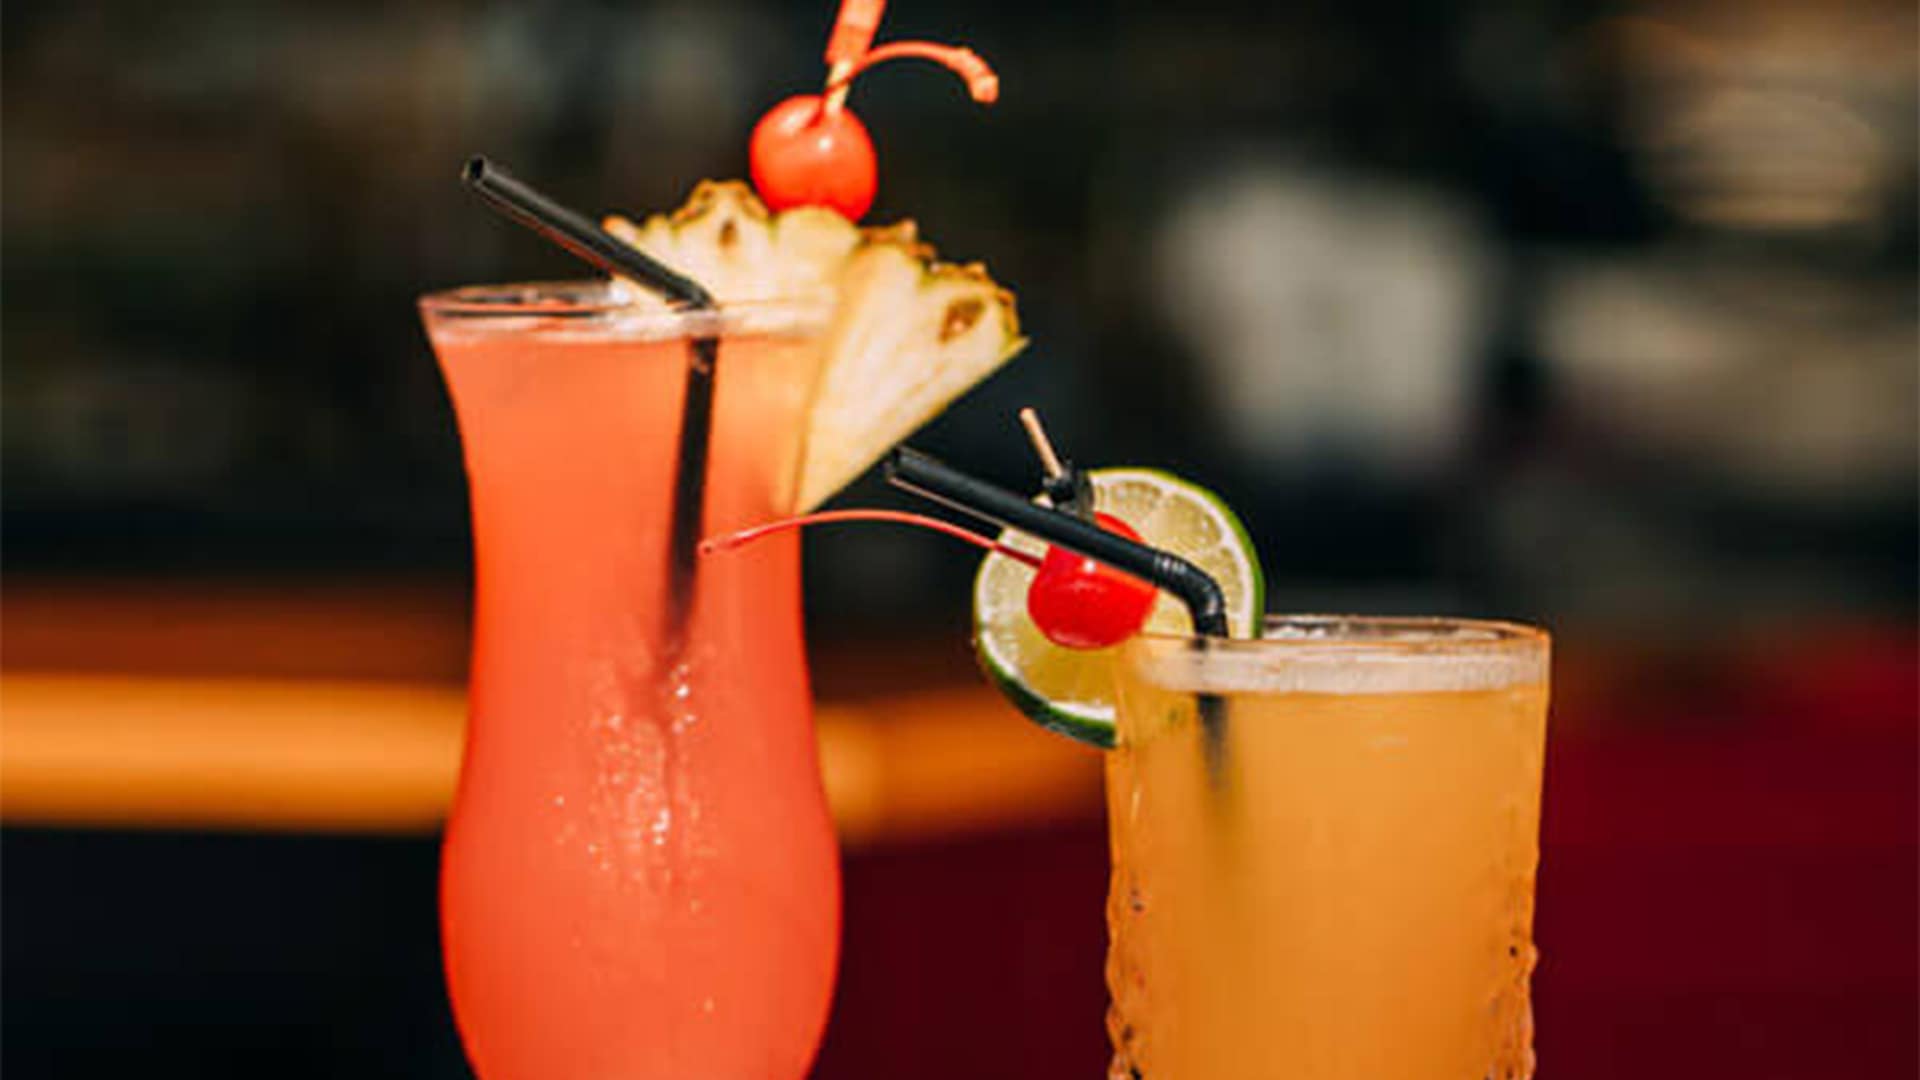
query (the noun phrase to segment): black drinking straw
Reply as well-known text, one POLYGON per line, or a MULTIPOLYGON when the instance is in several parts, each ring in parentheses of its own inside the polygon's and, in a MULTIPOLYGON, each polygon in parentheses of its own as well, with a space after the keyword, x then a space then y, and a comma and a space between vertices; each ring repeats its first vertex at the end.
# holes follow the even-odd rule
POLYGON ((1227 637, 1224 594, 1216 580, 1188 560, 1106 531, 1068 512, 1039 505, 1011 491, 972 477, 912 448, 900 447, 891 454, 885 467, 889 482, 996 525, 1015 529, 1132 574, 1175 596, 1186 605, 1197 634, 1213 637, 1227 637))
POLYGON ((605 272, 629 277, 674 303, 690 309, 712 309, 715 301, 704 287, 609 233, 587 217, 552 200, 485 157, 475 155, 462 169, 462 183, 499 211, 605 272))
MULTIPOLYGON (((713 296, 701 285, 609 233, 583 215, 561 205, 482 156, 474 156, 463 167, 462 182, 494 208, 601 270, 630 278, 685 310, 713 310, 716 306, 713 296)), ((687 381, 685 385, 669 533, 668 648, 678 650, 692 596, 699 541, 703 532, 704 494, 711 437, 714 379, 717 365, 718 337, 709 332, 691 339, 687 381)))
MULTIPOLYGON (((899 447, 886 459, 885 474, 890 483, 1001 527, 1012 528, 1139 577, 1184 602, 1196 631, 1195 648, 1204 651, 1209 639, 1228 637, 1225 596, 1217 581, 1189 560, 1106 531, 1066 511, 1042 506, 1014 492, 966 474, 911 448, 899 447)), ((1197 694, 1198 712, 1205 735, 1205 750, 1209 774, 1217 784, 1224 779, 1224 750, 1227 716, 1225 699, 1214 693, 1197 694)))

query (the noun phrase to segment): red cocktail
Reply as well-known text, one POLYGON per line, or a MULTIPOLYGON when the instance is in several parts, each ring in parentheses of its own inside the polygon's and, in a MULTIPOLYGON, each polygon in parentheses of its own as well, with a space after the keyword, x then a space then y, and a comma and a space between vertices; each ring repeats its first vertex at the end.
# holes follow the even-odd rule
POLYGON ((802 641, 797 544, 789 538, 705 567, 692 580, 684 627, 670 619, 669 530, 691 331, 719 330, 705 518, 713 525, 756 523, 791 508, 825 311, 817 305, 754 304, 722 316, 635 311, 600 284, 467 289, 425 299, 425 320, 456 408, 470 483, 477 579, 469 739, 445 847, 442 888, 444 945, 454 1006, 470 1056, 487 1080, 618 1076, 795 1077, 805 1072, 824 1022, 834 973, 838 928, 838 863, 817 767, 802 641))

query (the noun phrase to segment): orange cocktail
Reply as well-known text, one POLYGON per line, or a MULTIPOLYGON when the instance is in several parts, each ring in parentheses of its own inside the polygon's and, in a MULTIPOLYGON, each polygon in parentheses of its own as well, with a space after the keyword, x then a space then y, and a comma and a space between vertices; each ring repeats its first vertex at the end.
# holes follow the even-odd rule
POLYGON ((1108 967, 1115 1077, 1157 1080, 1525 1080, 1533 1071, 1529 981, 1535 958, 1531 934, 1547 698, 1547 635, 1513 624, 1440 619, 1272 618, 1260 640, 1221 641, 1144 637, 1125 646, 1118 664, 1117 746, 1106 762, 1114 874, 1108 910, 1112 941, 1108 967))
POLYGON ((785 536, 676 580, 669 544, 692 335, 719 334, 704 505, 705 528, 726 529, 763 521, 792 509, 826 309, 818 304, 741 304, 721 315, 676 313, 621 304, 606 284, 470 288, 425 298, 422 311, 458 416, 470 488, 477 575, 469 737, 443 856, 442 911, 446 965, 456 1017, 470 1057, 484 1080, 605 1080, 618 1077, 797 1078, 808 1068, 826 1016, 836 962, 839 884, 835 843, 818 773, 803 648, 797 540, 785 536))

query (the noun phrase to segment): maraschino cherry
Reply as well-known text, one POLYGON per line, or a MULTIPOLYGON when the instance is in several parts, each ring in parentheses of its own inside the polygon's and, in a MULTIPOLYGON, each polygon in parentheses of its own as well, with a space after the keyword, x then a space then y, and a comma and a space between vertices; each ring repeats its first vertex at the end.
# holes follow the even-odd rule
POLYGON ((875 152, 864 124, 846 107, 829 110, 820 95, 794 95, 774 107, 757 123, 750 140, 750 169, 753 182, 763 201, 776 211, 802 205, 823 205, 856 222, 870 207, 877 189, 877 168, 875 152))
POLYGON ((885 6, 885 0, 844 0, 826 54, 828 77, 824 93, 796 95, 779 103, 758 122, 750 138, 749 159, 751 178, 763 201, 775 211, 803 205, 827 206, 855 222, 871 207, 877 188, 877 158, 867 129, 845 104, 853 78, 873 65, 895 58, 917 57, 943 64, 965 80, 975 100, 989 104, 997 98, 998 80, 989 66, 969 49, 912 41, 870 47, 885 6))
MULTIPOLYGON (((1050 545, 1028 590, 1027 605, 1029 618, 1048 640, 1065 648, 1086 650, 1112 647, 1140 632, 1158 596, 1154 585, 1099 561, 1050 545)), ((1141 536, 1121 518, 1092 510, 1093 489, 1084 474, 1059 457, 1032 408, 1021 409, 1019 417, 1042 464, 1048 497, 1058 509, 1074 514, 1136 543, 1141 536)))
MULTIPOLYGON (((1065 648, 1087 650, 1111 647, 1137 634, 1145 624, 1158 594, 1150 583, 1090 558, 1050 545, 1026 596, 1029 617, 1048 640, 1065 648)), ((1094 522, 1102 528, 1138 542, 1139 534, 1119 518, 1096 512, 1094 522)))

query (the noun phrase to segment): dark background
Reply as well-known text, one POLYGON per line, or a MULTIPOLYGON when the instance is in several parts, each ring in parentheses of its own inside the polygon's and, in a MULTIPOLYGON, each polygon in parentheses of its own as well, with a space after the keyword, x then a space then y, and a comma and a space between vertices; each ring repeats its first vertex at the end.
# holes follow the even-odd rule
MULTIPOLYGON (((1273 609, 1493 613, 1549 623, 1567 649, 1631 647, 1645 662, 1573 720, 1550 768, 1540 996, 1547 1075, 1914 1076, 1916 1069, 1913 614, 1917 593, 1916 47, 1912 5, 1872 0, 964 4, 895 0, 880 37, 965 41, 1000 70, 1003 100, 981 111, 948 75, 905 63, 864 75, 852 100, 880 147, 879 221, 911 214, 948 257, 983 260, 1018 294, 1032 349, 914 441, 1014 484, 1029 467, 1011 412, 1031 402, 1079 460, 1166 466, 1217 488, 1261 541, 1273 609), (1783 642, 1747 668, 1700 663, 1702 642, 1783 642)), ((742 175, 749 126, 775 100, 818 85, 828 3, 10 3, 0 10, 4 201, 0 238, 4 556, 8 583, 398 579, 459 584, 466 573, 465 503, 452 419, 412 305, 418 293, 455 284, 572 275, 568 261, 477 208, 454 181, 463 157, 482 150, 583 209, 645 211, 673 206, 700 177, 742 175)), ((433 841, 11 827, 2 832, 4 1069, 10 1077, 462 1075, 437 977, 431 903, 433 841)), ((1097 1075, 1102 835, 1096 822, 857 851, 849 861, 847 973, 820 1075, 1097 1075), (901 991, 904 955, 952 993, 901 991)), ((808 610, 817 643, 962 633, 972 557, 917 535, 877 529, 810 538, 808 610)), ((893 502, 869 477, 842 504, 893 502)))

